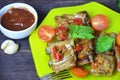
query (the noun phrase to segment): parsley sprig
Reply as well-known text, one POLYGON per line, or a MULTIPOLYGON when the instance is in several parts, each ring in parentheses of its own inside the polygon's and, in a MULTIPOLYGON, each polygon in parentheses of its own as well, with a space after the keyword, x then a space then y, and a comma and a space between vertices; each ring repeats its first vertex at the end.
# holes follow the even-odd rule
POLYGON ((94 30, 89 26, 80 26, 71 24, 70 27, 70 33, 72 38, 76 38, 87 39, 93 39, 94 37, 93 32, 94 34, 94 30))
POLYGON ((115 40, 113 37, 106 35, 107 36, 102 36, 97 39, 96 46, 96 51, 100 53, 106 52, 107 51, 111 49, 115 40))

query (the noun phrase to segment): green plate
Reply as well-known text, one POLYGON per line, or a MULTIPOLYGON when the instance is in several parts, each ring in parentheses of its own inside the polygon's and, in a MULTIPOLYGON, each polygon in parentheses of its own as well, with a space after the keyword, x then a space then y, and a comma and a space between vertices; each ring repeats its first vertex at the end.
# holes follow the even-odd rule
MULTIPOLYGON (((120 14, 100 4, 95 2, 92 2, 82 5, 68 7, 56 8, 51 10, 48 14, 43 21, 36 30, 36 31, 33 32, 29 38, 30 47, 31 47, 32 54, 34 61, 37 73, 39 77, 40 77, 48 73, 52 72, 53 71, 49 68, 48 64, 49 60, 49 56, 45 54, 47 53, 45 52, 46 44, 46 43, 41 41, 38 37, 38 28, 42 25, 49 25, 54 26, 56 25, 54 19, 55 16, 65 14, 73 14, 77 12, 79 12, 85 10, 89 13, 90 17, 91 17, 97 14, 102 14, 106 15, 109 19, 110 23, 109 28, 105 31, 108 33, 112 32, 116 32, 116 33, 120 32, 120 14)), ((65 80, 94 80, 92 79, 97 80, 102 80, 100 79, 107 80, 119 80, 120 74, 120 72, 116 71, 115 71, 113 76, 110 77, 106 76, 98 77, 92 76, 90 73, 87 77, 83 78, 78 78, 73 75, 73 77, 65 80)))

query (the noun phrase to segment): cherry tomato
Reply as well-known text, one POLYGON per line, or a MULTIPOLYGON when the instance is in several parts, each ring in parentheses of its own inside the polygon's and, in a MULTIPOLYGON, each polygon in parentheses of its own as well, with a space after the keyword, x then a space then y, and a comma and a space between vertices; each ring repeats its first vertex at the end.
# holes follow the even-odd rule
POLYGON ((80 18, 75 18, 74 21, 74 23, 78 25, 82 25, 82 19, 80 18))
POLYGON ((116 40, 117 45, 120 47, 120 31, 117 35, 116 40))
POLYGON ((99 14, 93 17, 91 22, 93 29, 97 30, 95 31, 100 31, 104 30, 109 26, 109 22, 107 17, 106 16, 102 14, 99 14))
POLYGON ((83 77, 87 76, 88 73, 86 69, 75 66, 76 67, 71 68, 71 72, 76 76, 79 77, 83 77))
POLYGON ((52 29, 52 27, 47 25, 43 25, 43 27, 42 25, 40 29, 39 27, 38 34, 39 38, 44 41, 48 42, 51 41, 55 34, 55 31, 53 27, 52 29))

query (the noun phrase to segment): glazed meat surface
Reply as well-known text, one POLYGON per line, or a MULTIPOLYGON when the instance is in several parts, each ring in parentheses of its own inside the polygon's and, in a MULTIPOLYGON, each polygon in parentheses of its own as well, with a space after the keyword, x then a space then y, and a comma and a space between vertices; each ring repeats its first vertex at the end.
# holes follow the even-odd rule
POLYGON ((53 71, 57 73, 61 71, 66 69, 70 69, 72 67, 76 65, 76 57, 74 53, 73 47, 74 45, 74 41, 72 40, 64 40, 66 41, 61 41, 56 43, 52 43, 48 44, 48 48, 47 46, 46 51, 49 55, 50 57, 49 65, 53 71))
POLYGON ((98 54, 95 59, 95 60, 91 65, 91 72, 90 70, 91 74, 92 74, 96 76, 106 75, 111 76, 112 75, 115 68, 115 57, 111 55, 103 54, 98 54))
MULTIPOLYGON (((93 53, 93 46, 92 46, 92 41, 91 40, 81 40, 79 43, 82 46, 82 49, 80 51, 77 51, 77 53, 78 55, 77 55, 77 65, 82 66, 82 65, 88 64, 88 63, 92 63, 93 61, 95 59, 93 58, 94 57, 94 53, 93 53)), ((78 44, 78 43, 77 44, 78 44)))

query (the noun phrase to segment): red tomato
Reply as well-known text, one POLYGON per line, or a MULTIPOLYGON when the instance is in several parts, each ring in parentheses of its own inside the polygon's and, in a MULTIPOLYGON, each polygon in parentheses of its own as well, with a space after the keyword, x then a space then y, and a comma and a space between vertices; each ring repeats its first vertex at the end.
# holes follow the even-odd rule
POLYGON ((62 41, 67 39, 67 37, 68 29, 64 27, 57 27, 55 30, 56 34, 58 38, 58 39, 62 40, 62 41))
POLYGON ((58 53, 54 53, 54 58, 59 61, 63 59, 63 57, 60 53, 56 52, 58 53))
POLYGON ((105 15, 101 14, 99 14, 93 17, 91 22, 93 29, 97 30, 95 31, 100 31, 104 30, 108 27, 109 23, 108 19, 105 15))
POLYGON ((55 29, 56 33, 60 31, 66 30, 66 28, 64 27, 58 27, 55 29))
POLYGON ((55 32, 54 28, 50 27, 52 26, 45 25, 43 27, 42 25, 40 29, 39 27, 38 34, 39 38, 44 41, 48 42, 51 41, 55 34, 55 32))
POLYGON ((88 73, 87 70, 79 67, 74 66, 76 67, 71 68, 71 72, 76 76, 79 77, 83 77, 87 76, 88 73))
POLYGON ((82 45, 78 43, 78 44, 75 45, 75 51, 81 51, 83 47, 82 46, 82 45))
POLYGON ((81 18, 75 18, 74 21, 74 23, 78 25, 82 25, 82 23, 83 23, 81 18))
POLYGON ((116 40, 117 45, 120 47, 120 31, 117 35, 116 40))
POLYGON ((54 58, 59 61, 63 59, 63 56, 58 52, 57 47, 58 46, 54 46, 53 49, 54 58))

